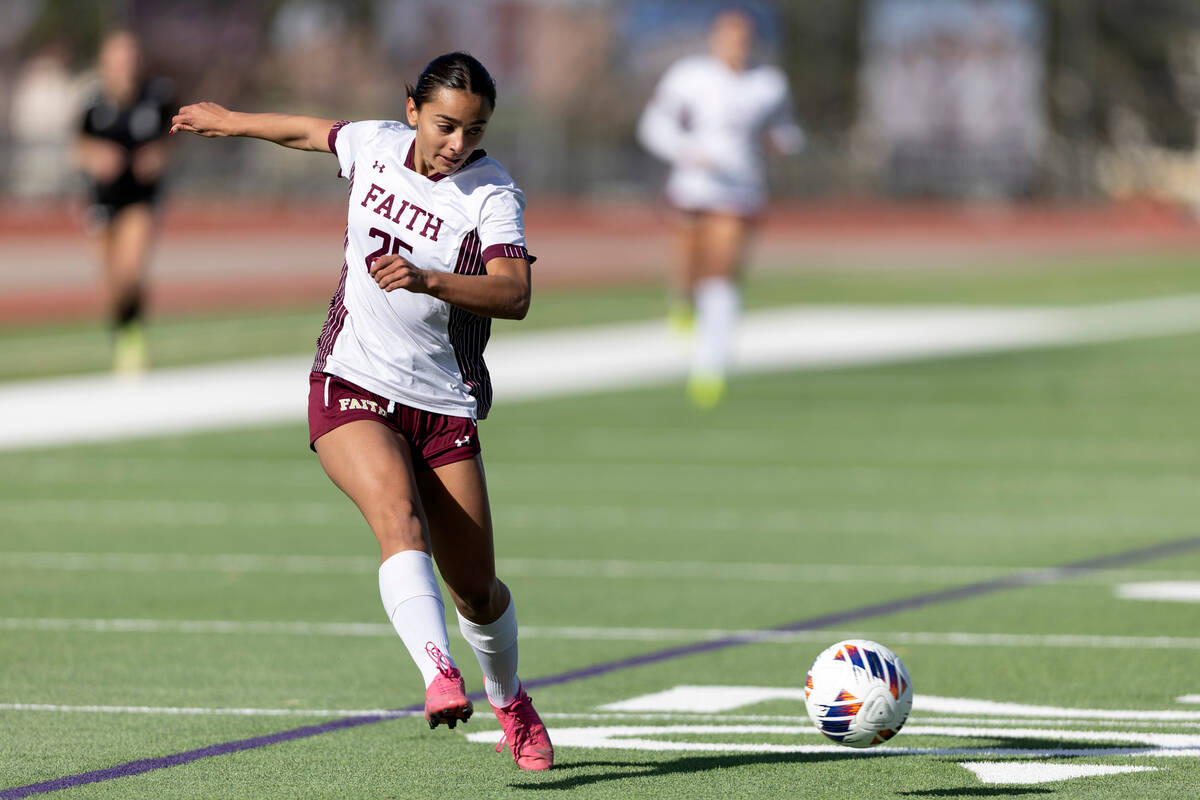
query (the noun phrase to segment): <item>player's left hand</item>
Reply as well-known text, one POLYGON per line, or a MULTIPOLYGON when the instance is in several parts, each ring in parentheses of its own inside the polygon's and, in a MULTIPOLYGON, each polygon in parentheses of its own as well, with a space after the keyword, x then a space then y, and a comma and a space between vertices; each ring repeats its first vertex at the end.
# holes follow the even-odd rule
POLYGON ((180 130, 187 131, 206 137, 216 137, 236 135, 238 133, 233 124, 235 113, 220 105, 209 101, 204 101, 199 103, 183 106, 173 118, 169 133, 173 134, 180 130))
POLYGON ((425 270, 418 268, 400 255, 385 255, 374 259, 369 268, 369 272, 381 289, 385 291, 391 291, 397 289, 405 289, 412 292, 427 293, 428 287, 425 270))

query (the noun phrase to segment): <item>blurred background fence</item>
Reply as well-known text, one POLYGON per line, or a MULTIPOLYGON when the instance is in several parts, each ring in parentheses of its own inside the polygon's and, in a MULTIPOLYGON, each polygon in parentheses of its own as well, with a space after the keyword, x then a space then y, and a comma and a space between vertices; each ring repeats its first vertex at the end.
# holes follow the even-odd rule
MULTIPOLYGON (((450 49, 468 49, 490 67, 500 86, 500 108, 487 142, 530 194, 606 199, 653 196, 659 189, 662 168, 636 146, 635 119, 668 62, 703 48, 703 29, 719 2, 668 0, 0 0, 0 184, 8 198, 30 203, 78 193, 78 179, 67 156, 101 34, 116 24, 131 27, 143 40, 152 73, 174 79, 181 102, 205 98, 248 110, 282 110, 332 117, 399 117, 405 89, 429 58, 450 49)), ((1110 197, 1153 196, 1192 207, 1200 203, 1200 3, 1190 0, 751 0, 742 3, 760 22, 765 57, 784 66, 810 146, 801 157, 778 164, 771 174, 777 193, 786 196, 1095 201, 1110 197)), ((244 198, 330 196, 329 164, 244 142, 183 142, 176 145, 172 181, 192 194, 244 198)))

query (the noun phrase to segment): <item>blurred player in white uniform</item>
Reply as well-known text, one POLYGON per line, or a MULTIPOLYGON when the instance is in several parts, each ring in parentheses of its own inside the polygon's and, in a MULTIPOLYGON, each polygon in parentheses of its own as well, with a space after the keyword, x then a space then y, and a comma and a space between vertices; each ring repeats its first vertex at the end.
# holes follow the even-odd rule
POLYGON ((669 318, 673 330, 695 330, 696 342, 688 389, 698 406, 714 406, 723 396, 739 309, 738 280, 750 232, 766 201, 763 156, 764 144, 787 156, 801 151, 805 136, 793 118, 786 78, 778 68, 752 62, 755 34, 753 20, 742 10, 728 9, 716 15, 709 31, 709 54, 687 57, 671 65, 660 81, 638 124, 638 137, 646 149, 672 166, 666 187, 667 198, 679 211, 679 263, 673 282, 669 318))
POLYGON ((530 301, 530 270, 523 229, 524 197, 505 170, 478 147, 495 106, 495 85, 483 65, 464 52, 434 58, 408 93, 405 121, 346 122, 280 114, 237 114, 211 102, 185 106, 173 120, 173 128, 208 136, 251 136, 301 150, 332 152, 350 183, 344 260, 310 378, 310 442, 328 476, 357 504, 378 540, 381 552, 380 591, 386 613, 426 680, 425 716, 431 727, 468 720, 474 710, 460 672, 450 656, 441 593, 433 571, 434 559, 455 602, 461 631, 482 666, 485 692, 502 726, 512 757, 522 769, 545 770, 553 765, 552 743, 517 675, 517 623, 509 589, 496 577, 491 517, 476 424, 491 404, 491 381, 482 357, 492 318, 524 318, 530 301))

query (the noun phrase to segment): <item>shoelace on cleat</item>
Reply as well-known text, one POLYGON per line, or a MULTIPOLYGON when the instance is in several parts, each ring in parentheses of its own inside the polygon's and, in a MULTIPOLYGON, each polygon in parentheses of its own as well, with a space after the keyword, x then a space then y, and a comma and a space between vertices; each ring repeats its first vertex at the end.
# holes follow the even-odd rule
MULTIPOLYGON (((460 671, 455 667, 447 656, 432 642, 427 642, 425 650, 427 654, 435 663, 440 674, 431 685, 429 689, 436 691, 439 696, 444 697, 455 694, 466 696, 459 685, 462 679, 460 671)), ((463 717, 444 711, 432 714, 428 719, 431 729, 435 728, 438 722, 445 722, 451 729, 455 728, 458 720, 467 721, 470 716, 469 700, 466 708, 462 709, 463 717)))
POLYGON ((511 742, 513 750, 517 753, 521 752, 531 733, 535 724, 540 721, 535 712, 528 694, 520 697, 507 707, 502 709, 506 715, 506 719, 502 727, 502 735, 495 748, 495 752, 499 753, 507 743, 511 742))
POLYGON ((460 670, 454 667, 449 657, 445 654, 432 642, 427 642, 425 649, 427 654, 436 665, 438 670, 444 677, 455 680, 461 679, 461 674, 460 670))

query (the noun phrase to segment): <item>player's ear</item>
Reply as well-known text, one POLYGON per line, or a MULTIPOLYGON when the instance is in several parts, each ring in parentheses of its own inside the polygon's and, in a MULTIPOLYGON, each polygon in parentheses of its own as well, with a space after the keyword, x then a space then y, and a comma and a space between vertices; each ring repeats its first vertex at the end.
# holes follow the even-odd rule
POLYGON ((418 112, 416 104, 413 98, 409 96, 406 101, 406 117, 410 127, 417 127, 418 112))

